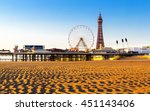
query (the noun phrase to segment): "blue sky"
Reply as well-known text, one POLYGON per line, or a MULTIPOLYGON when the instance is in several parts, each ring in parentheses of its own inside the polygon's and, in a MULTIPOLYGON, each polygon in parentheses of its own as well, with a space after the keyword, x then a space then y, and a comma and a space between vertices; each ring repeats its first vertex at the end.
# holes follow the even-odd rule
MULTIPOLYGON (((21 48, 26 44, 42 44, 46 46, 46 48, 51 48, 55 47, 58 48, 69 48, 68 41, 68 35, 71 28, 77 25, 83 24, 89 26, 92 30, 94 34, 96 41, 97 35, 97 19, 100 10, 103 18, 103 31, 104 35, 105 45, 108 46, 116 47, 115 41, 118 40, 120 41, 119 47, 122 47, 121 40, 123 38, 128 38, 129 46, 141 46, 150 45, 150 0, 0 0, 0 49, 8 49, 12 50, 15 45, 19 45, 19 48, 21 48)), ((95 43, 93 47, 95 49, 95 43)))

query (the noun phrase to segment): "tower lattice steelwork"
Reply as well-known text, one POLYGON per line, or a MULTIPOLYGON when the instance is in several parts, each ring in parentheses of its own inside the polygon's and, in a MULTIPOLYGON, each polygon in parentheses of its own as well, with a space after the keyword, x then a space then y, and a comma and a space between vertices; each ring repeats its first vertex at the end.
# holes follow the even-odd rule
POLYGON ((103 35, 102 24, 103 20, 101 14, 99 14, 98 21, 98 33, 97 38, 96 49, 103 49, 104 47, 104 42, 103 35))

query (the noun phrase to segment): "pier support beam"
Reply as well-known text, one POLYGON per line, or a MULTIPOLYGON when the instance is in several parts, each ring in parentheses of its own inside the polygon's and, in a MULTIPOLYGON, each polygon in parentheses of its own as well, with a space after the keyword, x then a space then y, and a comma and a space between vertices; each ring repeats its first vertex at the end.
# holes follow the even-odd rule
POLYGON ((18 55, 16 53, 15 55, 15 61, 19 60, 18 59, 18 55))
POLYGON ((12 54, 12 61, 14 61, 14 54, 12 54))
POLYGON ((91 61, 91 55, 86 55, 86 61, 91 61))

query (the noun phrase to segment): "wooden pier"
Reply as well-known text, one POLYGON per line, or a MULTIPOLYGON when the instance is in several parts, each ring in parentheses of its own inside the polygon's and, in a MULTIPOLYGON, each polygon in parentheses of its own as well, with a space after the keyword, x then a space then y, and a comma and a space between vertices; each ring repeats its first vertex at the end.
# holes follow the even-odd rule
POLYGON ((94 60, 93 58, 97 56, 103 57, 105 61, 106 60, 107 60, 112 57, 117 56, 127 56, 140 55, 142 54, 136 54, 120 53, 94 53, 78 52, 53 52, 45 53, 37 52, 39 53, 31 52, 20 52, 16 53, 0 53, 0 56, 10 56, 10 59, 1 59, 0 57, 0 61, 89 61, 94 60))

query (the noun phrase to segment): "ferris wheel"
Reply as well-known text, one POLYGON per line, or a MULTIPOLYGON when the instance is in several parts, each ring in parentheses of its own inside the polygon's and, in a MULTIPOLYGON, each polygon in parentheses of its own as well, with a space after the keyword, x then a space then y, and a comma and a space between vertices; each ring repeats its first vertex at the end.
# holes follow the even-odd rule
POLYGON ((78 25, 74 27, 73 27, 70 32, 68 36, 68 41, 70 48, 74 48, 80 50, 90 50, 92 47, 94 43, 94 35, 92 31, 88 26, 82 25, 78 25))

